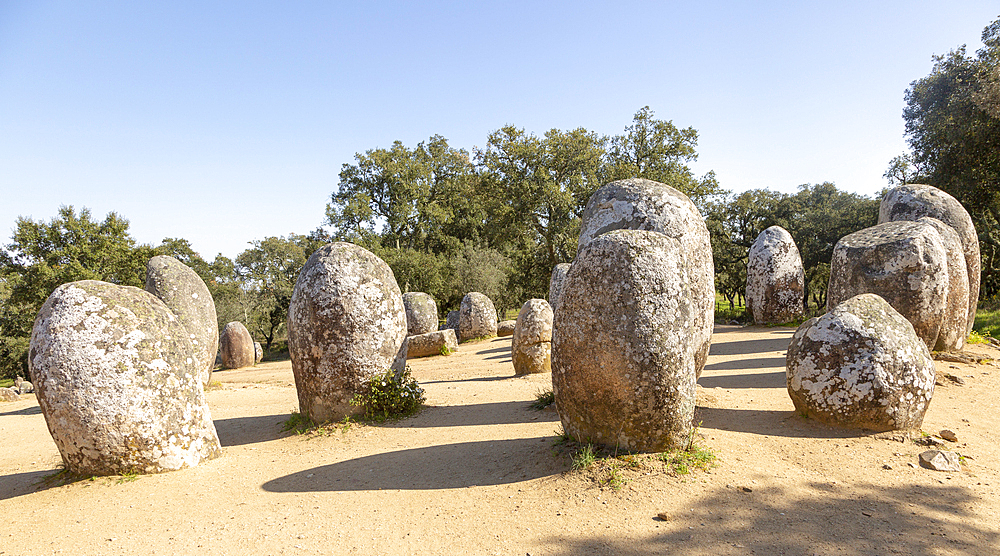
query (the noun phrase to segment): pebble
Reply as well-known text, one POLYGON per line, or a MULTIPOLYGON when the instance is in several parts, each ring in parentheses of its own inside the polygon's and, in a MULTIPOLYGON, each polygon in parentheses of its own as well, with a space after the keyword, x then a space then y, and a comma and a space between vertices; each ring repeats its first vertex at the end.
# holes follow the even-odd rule
POLYGON ((920 465, 925 468, 938 471, 943 471, 956 472, 961 471, 961 467, 958 453, 938 450, 929 450, 921 453, 919 456, 920 465))
POLYGON ((958 438, 955 432, 950 430, 946 429, 939 432, 939 436, 944 439, 951 442, 957 442, 958 438))

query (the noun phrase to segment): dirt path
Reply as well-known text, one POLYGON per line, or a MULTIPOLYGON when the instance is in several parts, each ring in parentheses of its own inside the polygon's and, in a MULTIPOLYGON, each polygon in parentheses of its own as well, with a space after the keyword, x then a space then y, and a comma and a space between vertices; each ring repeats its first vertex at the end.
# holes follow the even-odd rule
MULTIPOLYGON (((718 465, 709 472, 675 476, 660 468, 622 469, 623 486, 617 489, 599 485, 594 472, 569 472, 569 460, 553 447, 560 427, 556 413, 528 408, 536 393, 550 388, 550 375, 514 378, 508 338, 463 345, 457 354, 411 361, 412 371, 427 391, 429 407, 416 417, 387 426, 353 426, 326 436, 295 436, 280 429, 297 404, 289 363, 268 363, 253 369, 215 373, 222 385, 207 392, 225 455, 191 470, 134 478, 100 478, 61 485, 42 480, 59 470, 59 457, 34 398, 0 405, 0 555, 230 554, 460 554, 464 555, 687 554, 956 554, 1000 554, 1000 367, 937 362, 938 369, 964 379, 964 385, 939 385, 922 428, 929 433, 951 428, 960 439, 950 447, 966 456, 967 467, 962 473, 941 473, 914 467, 921 445, 827 428, 794 415, 784 384, 784 352, 793 329, 718 326, 699 392, 702 443, 718 455, 718 465)), ((979 347, 972 350, 1000 359, 997 349, 979 347)))

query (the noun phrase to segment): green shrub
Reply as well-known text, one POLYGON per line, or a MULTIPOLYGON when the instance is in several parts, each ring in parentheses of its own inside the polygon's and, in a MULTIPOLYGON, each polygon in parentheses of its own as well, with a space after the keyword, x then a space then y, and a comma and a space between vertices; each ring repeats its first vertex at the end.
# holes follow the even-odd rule
POLYGON ((355 395, 350 404, 363 408, 362 419, 379 422, 406 417, 414 414, 419 411, 425 401, 424 391, 411 375, 410 368, 406 367, 405 371, 397 377, 393 371, 388 371, 369 380, 364 386, 361 393, 355 395))

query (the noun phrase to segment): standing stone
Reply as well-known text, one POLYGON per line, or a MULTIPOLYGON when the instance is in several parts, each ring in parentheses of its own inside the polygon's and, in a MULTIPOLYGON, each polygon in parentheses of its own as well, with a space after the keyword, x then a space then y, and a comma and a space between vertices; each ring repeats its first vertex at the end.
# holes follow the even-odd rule
POLYGON ((37 397, 51 434, 67 468, 74 473, 96 475, 163 472, 192 466, 221 454, 219 442, 204 395, 201 379, 201 363, 195 361, 188 331, 170 309, 157 297, 141 289, 95 281, 80 281, 59 286, 46 301, 35 320, 30 342, 29 367, 37 389, 37 397))
POLYGON ((759 234, 750 248, 747 269, 746 298, 747 306, 757 324, 772 324, 785 323, 803 315, 803 303, 805 283, 804 271, 799 252, 790 234, 781 226, 771 226, 759 234))
POLYGON ((571 265, 570 263, 557 263, 553 269, 550 279, 549 288, 548 301, 554 312, 556 309, 561 292, 563 283, 571 265))
POLYGON ((446 323, 442 329, 449 329, 456 330, 456 335, 459 329, 459 311, 449 311, 446 318, 446 323))
POLYGON ((516 321, 512 341, 512 361, 516 375, 551 372, 551 351, 553 312, 549 303, 541 299, 531 299, 524 304, 520 310, 516 321))
POLYGON ((934 218, 922 217, 916 221, 931 225, 939 234, 945 248, 949 282, 948 294, 940 331, 934 349, 938 351, 960 351, 964 346, 965 339, 968 335, 968 300, 969 292, 967 268, 961 240, 953 228, 934 218))
POLYGON ((383 260, 361 247, 350 243, 337 242, 326 245, 313 253, 299 274, 289 307, 288 344, 301 412, 317 423, 338 420, 361 412, 362 408, 350 404, 351 399, 363 390, 368 380, 390 370, 401 373, 405 367, 407 322, 403 299, 391 269, 383 260))
POLYGON ((933 350, 940 332, 948 297, 949 281, 946 252, 940 236, 931 225, 920 222, 899 221, 885 223, 861 230, 840 239, 834 249, 828 290, 827 311, 831 310, 845 300, 862 293, 873 293, 882 297, 912 324, 918 336, 933 350))
POLYGON ((475 338, 496 336, 497 330, 497 313, 493 303, 487 295, 477 292, 470 292, 465 295, 460 305, 458 330, 460 343, 475 338))
POLYGON ((579 252, 564 282, 559 308, 554 315, 552 343, 552 388, 564 430, 575 439, 631 451, 663 451, 685 445, 692 429, 696 385, 693 301, 688 272, 687 250, 679 239, 650 231, 616 230, 595 238, 579 252))
POLYGON ((5 388, 0 388, 0 402, 7 402, 20 401, 19 393, 12 388, 5 388))
POLYGON ((706 362, 714 326, 715 292, 714 267, 709 231, 699 211, 686 195, 667 185, 646 179, 635 178, 608 183, 591 196, 582 216, 581 231, 578 243, 578 254, 592 240, 602 234, 615 229, 648 230, 658 232, 678 240, 683 250, 683 256, 687 262, 690 287, 692 293, 694 328, 692 332, 695 349, 696 374, 700 376, 706 362))
POLYGON ((219 341, 219 333, 215 303, 204 281, 189 267, 173 257, 161 255, 151 258, 147 264, 145 290, 153 294, 166 304, 174 313, 188 332, 194 351, 194 357, 201 370, 201 379, 204 386, 209 384, 219 341))
POLYGON ((438 316, 436 303, 430 295, 422 292, 409 292, 402 295, 405 309, 407 324, 407 334, 411 336, 436 331, 438 328, 438 316))
POLYGON ((234 369, 252 366, 256 360, 254 341, 245 326, 241 322, 236 321, 226 324, 220 337, 220 350, 223 369, 234 369))
POLYGON ((264 353, 262 345, 258 342, 254 342, 254 364, 260 363, 262 361, 264 353))
POLYGON ((919 428, 934 391, 935 367, 926 345, 917 337, 911 324, 878 295, 862 294, 844 301, 822 316, 808 320, 796 331, 787 350, 786 371, 788 393, 799 413, 829 425, 876 430, 907 430, 919 428))
POLYGON ((437 355, 442 355, 447 351, 448 354, 458 350, 458 340, 454 329, 445 329, 407 337, 407 359, 437 355))
POLYGON ((514 334, 516 327, 516 320, 504 320, 497 323, 497 337, 506 337, 511 336, 514 334))
POLYGON ((937 219, 952 227, 958 235, 962 243, 966 262, 969 298, 968 318, 966 336, 971 332, 975 318, 981 279, 981 261, 979 239, 972 220, 965 208, 954 197, 939 189, 928 185, 916 184, 908 184, 892 188, 881 201, 879 215, 879 223, 903 220, 917 220, 925 216, 937 219))

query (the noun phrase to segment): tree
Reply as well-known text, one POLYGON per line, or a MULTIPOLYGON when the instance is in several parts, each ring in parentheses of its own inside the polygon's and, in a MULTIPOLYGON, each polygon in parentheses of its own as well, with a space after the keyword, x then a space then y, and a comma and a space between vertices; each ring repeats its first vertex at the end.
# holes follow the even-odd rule
POLYGON ((84 207, 78 215, 73 206, 61 206, 57 216, 47 223, 19 217, 11 241, 0 254, 0 276, 5 284, 6 300, 0 308, 0 375, 13 378, 16 374, 26 374, 28 346, 34 318, 48 297, 58 285, 79 280, 101 280, 117 284, 141 287, 145 284, 146 264, 155 252, 149 245, 138 245, 128 232, 129 222, 112 211, 103 222, 94 221, 89 210, 84 207))

